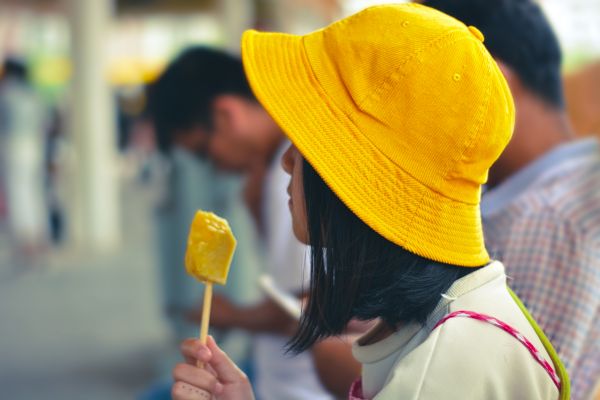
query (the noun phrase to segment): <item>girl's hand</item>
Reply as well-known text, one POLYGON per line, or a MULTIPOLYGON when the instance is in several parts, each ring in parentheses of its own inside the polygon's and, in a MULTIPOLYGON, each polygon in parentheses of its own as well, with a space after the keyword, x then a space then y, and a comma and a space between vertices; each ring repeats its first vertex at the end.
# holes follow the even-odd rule
POLYGON ((198 339, 187 339, 182 343, 181 351, 187 363, 177 364, 173 370, 174 383, 172 387, 172 400, 208 400, 212 399, 227 400, 254 400, 254 395, 247 377, 216 344, 213 338, 209 336, 206 346, 201 344, 198 339), (204 368, 195 367, 198 360, 205 364, 204 368))

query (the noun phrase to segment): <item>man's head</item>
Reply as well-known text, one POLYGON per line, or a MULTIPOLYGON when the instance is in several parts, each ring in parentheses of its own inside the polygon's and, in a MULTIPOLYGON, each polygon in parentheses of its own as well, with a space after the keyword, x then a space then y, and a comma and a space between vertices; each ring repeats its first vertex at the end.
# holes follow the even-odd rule
POLYGON ((460 20, 466 24, 476 26, 485 36, 485 44, 488 50, 505 69, 510 69, 519 83, 549 105, 562 109, 564 104, 561 76, 561 50, 557 39, 550 25, 539 6, 532 0, 424 0, 422 4, 438 9, 460 20))
POLYGON ((564 103, 561 73, 561 50, 557 39, 549 23, 539 5, 533 0, 425 0, 420 3, 444 12, 458 19, 467 25, 474 25, 484 34, 486 47, 498 63, 508 83, 514 98, 516 110, 516 120, 513 139, 490 172, 490 184, 494 185, 567 138, 568 124, 564 115, 564 103))
POLYGON ((201 47, 194 47, 183 52, 150 88, 149 110, 155 125, 160 151, 167 152, 174 146, 179 146, 198 154, 207 154, 223 167, 228 169, 239 170, 247 168, 261 153, 270 136, 281 134, 275 130, 274 124, 268 115, 256 101, 246 80, 241 61, 235 57, 218 50, 201 47))

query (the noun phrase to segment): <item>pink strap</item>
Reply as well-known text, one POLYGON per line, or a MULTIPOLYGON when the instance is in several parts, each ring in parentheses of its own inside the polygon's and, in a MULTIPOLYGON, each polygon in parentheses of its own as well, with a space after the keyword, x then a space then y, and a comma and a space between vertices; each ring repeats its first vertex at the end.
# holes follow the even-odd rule
POLYGON ((532 343, 514 328, 500 320, 483 314, 471 311, 461 310, 447 315, 438 322, 433 329, 435 329, 450 319, 458 317, 464 317, 474 319, 491 324, 505 331, 511 335, 527 348, 536 361, 544 368, 560 392, 561 386, 561 382, 552 365, 544 359, 542 355, 532 343))
POLYGON ((358 379, 354 381, 350 389, 348 400, 366 400, 363 398, 362 387, 362 381, 359 377, 358 379))
MULTIPOLYGON (((472 318, 495 326, 509 333, 528 349, 534 358, 546 371, 560 392, 561 387, 561 383, 559 378, 551 364, 546 361, 538 350, 531 342, 515 329, 509 325, 497 319, 480 313, 464 310, 460 310, 447 315, 440 320, 434 327, 433 330, 435 329, 450 319, 460 317, 472 318)), ((351 400, 364 400, 362 390, 362 382, 360 378, 352 384, 348 399, 351 400)))

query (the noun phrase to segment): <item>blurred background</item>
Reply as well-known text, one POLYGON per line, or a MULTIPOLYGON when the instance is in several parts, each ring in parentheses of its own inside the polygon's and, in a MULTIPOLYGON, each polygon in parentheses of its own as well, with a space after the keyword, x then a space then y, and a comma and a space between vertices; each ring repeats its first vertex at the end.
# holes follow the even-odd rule
MULTIPOLYGON (((170 186, 165 183, 166 165, 157 152, 153 128, 146 115, 147 88, 177 54, 190 45, 204 44, 239 53, 239 37, 246 28, 305 33, 380 1, 350 0, 4 0, 0 1, 0 75, 23 77, 23 88, 0 91, 0 131, 7 120, 6 109, 11 110, 12 126, 28 132, 18 143, 18 151, 8 151, 7 141, 0 137, 0 397, 10 399, 141 399, 166 376, 176 357, 176 341, 164 305, 162 262, 183 270, 183 254, 174 249, 168 258, 160 248, 162 236, 187 235, 187 223, 157 229, 157 213, 170 186)), ((600 0, 540 1, 557 32, 565 55, 564 69, 568 108, 578 135, 600 132, 600 0)), ((226 176, 217 186, 199 180, 194 189, 211 193, 216 204, 228 204, 223 211, 231 220, 237 235, 247 244, 235 257, 239 265, 225 290, 237 301, 252 302, 261 295, 254 279, 264 260, 248 213, 234 199, 240 195, 240 182, 236 176, 226 176)), ((248 354, 248 342, 243 333, 235 332, 221 338, 230 352, 242 365, 248 354)), ((192 283, 191 293, 201 294, 202 286, 192 283)))

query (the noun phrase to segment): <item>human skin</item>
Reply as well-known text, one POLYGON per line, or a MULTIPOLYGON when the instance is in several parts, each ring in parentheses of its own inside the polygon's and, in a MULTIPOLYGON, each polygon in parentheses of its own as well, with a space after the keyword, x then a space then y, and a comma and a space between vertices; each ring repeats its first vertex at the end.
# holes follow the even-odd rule
POLYGON ((229 400, 253 400, 254 396, 251 386, 247 377, 216 344, 213 338, 209 337, 206 345, 201 344, 199 340, 189 339, 183 342, 181 346, 181 351, 186 362, 177 364, 173 370, 174 383, 171 392, 172 400, 204 400, 208 399, 229 400), (204 369, 196 366, 198 361, 204 363, 204 369))
MULTIPOLYGON (((207 393, 217 399, 228 400, 239 400, 254 399, 253 391, 247 377, 216 344, 210 337, 206 346, 196 339, 188 339, 182 343, 181 351, 186 362, 177 364, 173 370, 174 383, 172 387, 172 399, 177 400, 207 400, 207 393), (204 368, 197 367, 198 360, 205 364, 204 368)), ((302 157, 294 146, 290 146, 283 157, 282 164, 284 169, 290 176, 290 184, 287 189, 290 196, 290 209, 292 217, 294 234, 303 244, 308 242, 307 222, 302 175, 302 157)))
MULTIPOLYGON (((232 400, 253 399, 252 390, 244 374, 217 346, 211 338, 205 347, 196 339, 189 339, 182 343, 182 350, 186 363, 176 365, 173 374, 175 382, 172 391, 173 400, 201 400, 206 398, 202 392, 212 394, 217 399, 232 400), (207 364, 209 368, 201 369, 196 367, 197 359, 207 364)), ((360 364, 352 357, 350 341, 337 338, 328 338, 316 344, 312 351, 315 367, 324 386, 332 393, 338 396, 345 396, 353 380, 360 375, 360 364)), ((290 197, 289 204, 294 234, 299 241, 308 245, 308 230, 303 181, 303 156, 292 144, 282 157, 282 167, 291 176, 287 191, 290 197)), ((363 332, 367 328, 362 326, 358 331, 363 332)), ((249 323, 254 331, 254 322, 249 323)))
POLYGON ((306 206, 304 194, 303 175, 303 158, 301 154, 293 144, 289 146, 282 159, 282 167, 290 176, 290 181, 287 190, 290 197, 289 204, 292 220, 293 232, 297 239, 304 244, 308 244, 308 232, 306 206))

